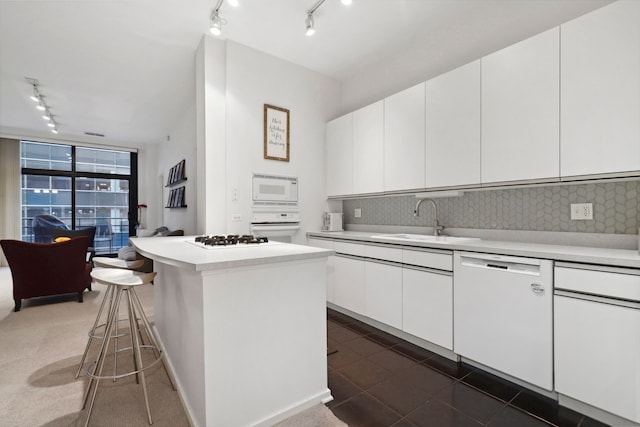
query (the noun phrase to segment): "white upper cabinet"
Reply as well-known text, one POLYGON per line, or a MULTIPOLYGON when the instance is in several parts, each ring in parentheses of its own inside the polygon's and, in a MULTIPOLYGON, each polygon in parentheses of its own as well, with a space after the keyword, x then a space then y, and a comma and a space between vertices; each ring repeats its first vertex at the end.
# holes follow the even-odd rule
POLYGON ((482 128, 481 177, 482 183, 542 179, 558 179, 559 175, 559 28, 554 28, 482 58, 482 75, 481 79, 482 97, 482 128))
POLYGON ((570 176, 635 171, 640 170, 640 1, 627 1, 621 0, 576 19, 561 26, 561 124, 561 176, 570 176))
POLYGON ((426 188, 480 184, 480 61, 478 60, 432 79, 426 82, 426 188))
POLYGON ((353 112, 353 193, 358 194, 380 192, 384 191, 383 179, 384 155, 384 132, 383 128, 384 120, 384 101, 379 101, 353 112))
POLYGON ((327 123, 326 132, 326 183, 328 196, 345 195, 353 193, 353 154, 352 131, 352 114, 348 114, 331 121, 327 123))
POLYGON ((384 191, 391 191, 417 189, 424 188, 425 180, 425 82, 415 86, 384 99, 384 191))

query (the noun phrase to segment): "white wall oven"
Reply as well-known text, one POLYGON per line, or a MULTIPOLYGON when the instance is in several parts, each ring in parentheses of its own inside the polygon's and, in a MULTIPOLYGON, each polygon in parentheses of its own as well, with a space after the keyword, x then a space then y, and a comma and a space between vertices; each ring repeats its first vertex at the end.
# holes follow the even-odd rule
POLYGON ((292 237, 300 228, 300 219, 298 201, 298 178, 289 176, 258 174, 254 173, 252 179, 252 200, 251 233, 260 237, 267 237, 279 241, 290 242, 292 237))

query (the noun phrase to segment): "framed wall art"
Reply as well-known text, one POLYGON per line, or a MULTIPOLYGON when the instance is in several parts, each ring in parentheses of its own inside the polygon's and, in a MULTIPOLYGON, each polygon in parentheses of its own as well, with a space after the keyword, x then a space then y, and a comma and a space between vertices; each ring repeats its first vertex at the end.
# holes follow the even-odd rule
POLYGON ((289 110, 280 107, 264 104, 264 158, 272 160, 284 161, 288 162, 290 157, 289 116, 289 110))

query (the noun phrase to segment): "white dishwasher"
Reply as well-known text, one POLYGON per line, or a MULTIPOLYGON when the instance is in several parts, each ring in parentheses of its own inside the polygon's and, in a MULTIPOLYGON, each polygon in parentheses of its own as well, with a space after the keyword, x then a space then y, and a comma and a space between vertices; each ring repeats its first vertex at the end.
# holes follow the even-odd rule
POLYGON ((454 252, 454 351, 466 358, 547 390, 553 390, 553 326, 552 322, 553 280, 553 261, 546 260, 478 253, 454 252))

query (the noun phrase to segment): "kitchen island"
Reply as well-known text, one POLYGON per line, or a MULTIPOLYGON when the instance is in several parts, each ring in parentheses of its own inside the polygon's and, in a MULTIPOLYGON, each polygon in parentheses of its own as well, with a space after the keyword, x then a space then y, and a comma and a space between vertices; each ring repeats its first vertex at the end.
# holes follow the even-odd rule
POLYGON ((154 270, 158 273, 154 283, 154 311, 155 327, 186 410, 195 426, 229 426, 272 425, 320 402, 325 403, 332 399, 327 383, 326 336, 326 261, 333 251, 277 242, 251 245, 243 244, 221 247, 205 247, 194 242, 194 237, 130 238, 138 253, 154 260, 154 270))

